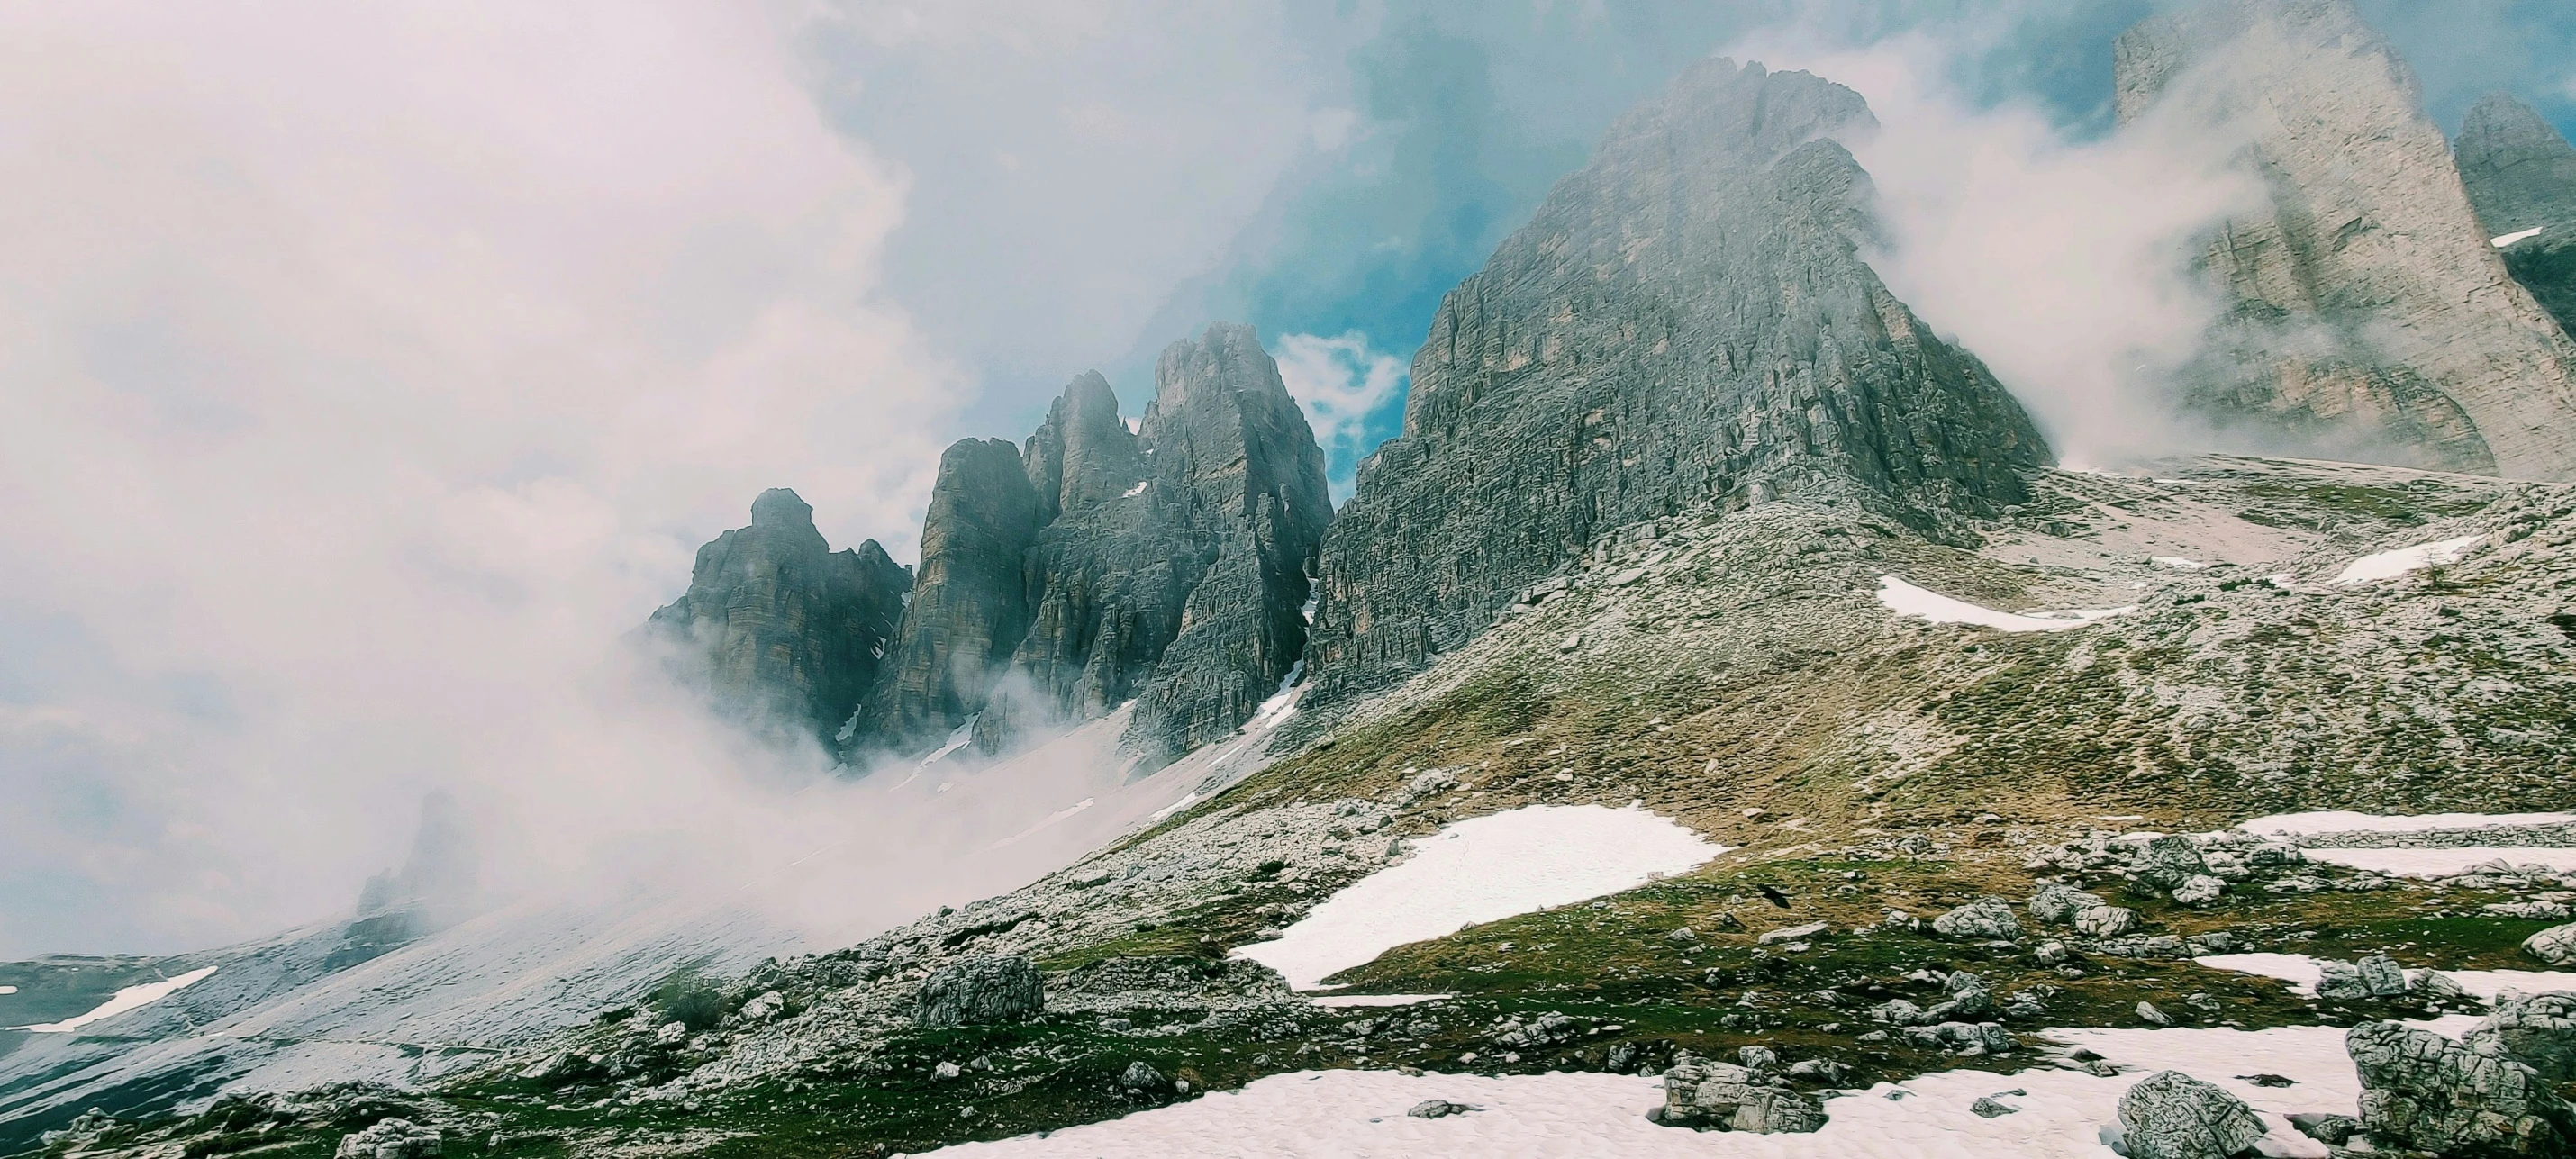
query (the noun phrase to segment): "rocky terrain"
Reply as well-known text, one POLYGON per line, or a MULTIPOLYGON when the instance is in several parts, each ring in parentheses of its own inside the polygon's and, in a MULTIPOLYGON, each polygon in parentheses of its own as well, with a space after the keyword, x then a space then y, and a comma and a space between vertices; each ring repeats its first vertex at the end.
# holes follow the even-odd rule
POLYGON ((2465 190, 2483 226, 2502 255, 2507 269, 2564 328, 2576 332, 2576 149, 2532 109, 2502 92, 2485 97, 2469 110, 2456 143, 2456 154, 2465 190))
POLYGON ((2054 468, 2040 431, 1974 355, 1935 336, 1876 277, 1870 180, 1835 138, 1873 123, 1858 95, 1821 78, 1710 59, 1623 119, 1485 268, 1446 297, 1416 363, 1403 434, 1375 454, 1337 514, 1306 422, 1250 329, 1221 324, 1163 354, 1153 402, 1131 427, 1104 377, 1075 377, 1028 442, 961 441, 943 458, 915 572, 826 549, 801 501, 775 490, 701 556, 689 596, 657 617, 718 706, 755 725, 787 719, 880 773, 860 782, 906 829, 958 838, 978 899, 817 946, 750 918, 740 891, 494 911, 352 966, 341 927, 148 969, 215 969, 164 997, 0 1058, 0 1142, 68 1155, 1013 1155, 1361 1153, 2484 1156, 2576 1154, 2576 512, 2567 340, 2484 230, 2550 200, 2546 143, 2490 102, 2452 155, 2393 53, 2341 0, 2225 0, 2148 22, 2120 41, 2119 111, 2240 127, 2271 201, 2215 238, 2206 265, 2231 302, 2190 405, 2363 462, 2204 452, 2109 472, 2054 468), (858 651, 863 682, 815 665, 858 651))
POLYGON ((2576 345, 2503 265, 2465 195, 2448 141, 2422 109, 2420 87, 2410 68, 2346 0, 2219 0, 2142 22, 2116 45, 2116 105, 2123 123, 2158 116, 2181 118, 2201 133, 2242 140, 2245 160, 2270 191, 2266 205, 2214 232, 2202 264, 2229 306, 2189 382, 2190 404, 2219 423, 2325 455, 2541 479, 2576 476, 2576 345))

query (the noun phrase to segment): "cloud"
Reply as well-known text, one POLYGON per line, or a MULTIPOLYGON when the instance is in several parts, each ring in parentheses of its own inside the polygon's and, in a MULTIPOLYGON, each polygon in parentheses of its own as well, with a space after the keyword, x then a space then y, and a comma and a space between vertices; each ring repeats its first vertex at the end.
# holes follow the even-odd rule
POLYGON ((0 134, 0 381, 1 633, 17 641, 0 668, 0 955, 75 949, 173 949, 260 932, 345 907, 359 878, 400 858, 424 787, 458 783, 535 826, 534 862, 576 860, 603 842, 684 818, 756 829, 766 806, 734 792, 762 760, 617 671, 611 644, 684 581, 691 551, 767 485, 798 487, 842 544, 873 533, 906 555, 931 465, 966 385, 882 296, 882 255, 906 207, 903 177, 827 123, 801 81, 800 25, 774 6, 661 0, 645 3, 383 5, 277 4, 219 10, 113 3, 0 10, 0 98, 20 111, 0 134))
POLYGON ((1336 503, 1350 495, 1358 464, 1374 446, 1372 420, 1386 420, 1385 412, 1402 394, 1410 375, 1405 363, 1392 355, 1372 351, 1367 335, 1354 331, 1331 337, 1291 333, 1276 340, 1274 353, 1285 385, 1302 406, 1328 461, 1328 484, 1336 503))
POLYGON ((2232 142, 2153 119, 2089 141, 2074 138, 2041 107, 2023 100, 1975 103, 1952 82, 1957 63, 1988 51, 1986 42, 1914 32, 1859 49, 1822 47, 1785 38, 1743 46, 1740 52, 1780 68, 1801 67, 1862 92, 1882 125, 1876 134, 1848 143, 1873 179, 1885 243, 1868 256, 1889 287, 1938 330, 1982 358, 2034 415, 2064 462, 2102 466, 2206 444, 2207 434, 2180 415, 2174 401, 2172 372, 2195 353, 2221 304, 2189 267, 2197 242, 2221 220, 2256 204, 2263 191, 2238 165, 2232 142))

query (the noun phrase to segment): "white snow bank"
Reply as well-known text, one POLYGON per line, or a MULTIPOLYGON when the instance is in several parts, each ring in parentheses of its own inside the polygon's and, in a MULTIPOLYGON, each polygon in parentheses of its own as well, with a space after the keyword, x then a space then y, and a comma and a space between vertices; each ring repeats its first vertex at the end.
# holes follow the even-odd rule
POLYGON ((1374 1007, 1407 1005, 1453 997, 1445 994, 1329 995, 1314 998, 1315 1003, 1320 1006, 1337 1008, 1356 1007, 1374 1007))
POLYGON ((2397 577, 2429 566, 2450 564, 2462 558, 2486 536, 2472 535, 2371 554, 2354 560, 2339 573, 2333 582, 2339 585, 2354 585, 2397 577))
POLYGON ((165 980, 121 988, 104 1003, 78 1016, 58 1022, 22 1026, 15 1029, 38 1033, 67 1033, 89 1023, 124 1013, 159 999, 195 983, 215 973, 217 968, 209 966, 165 980))
POLYGON ((10 985, 0 985, 0 995, 8 995, 17 993, 17 987, 10 985))
POLYGON ((1938 623, 1957 623, 1988 627, 2010 632, 2062 630, 2081 626, 2094 620, 2136 610, 2134 605, 2108 609, 2010 613, 1990 609, 1919 588, 1891 574, 1880 578, 1879 601, 1898 615, 1915 617, 1938 623))
MULTIPOLYGON (((2576 972, 2508 970, 2441 970, 2470 994, 2486 1001, 2507 990, 2529 993, 2576 990, 2576 972)), ((2203 966, 2282 979, 2291 983, 2301 994, 2313 994, 2322 972, 2316 959, 2304 955, 2269 953, 2200 956, 2192 960, 2203 966)))
MULTIPOLYGON (((2097 1051, 2129 1070, 2111 1079, 2049 1065, 2007 1074, 1980 1070, 1945 1071, 1828 1100, 1824 1127, 1807 1135, 1707 1134, 1652 1125, 1643 1114, 1662 1100, 1659 1080, 1592 1073, 1494 1077, 1343 1070, 1287 1074, 1115 1121, 934 1152, 953 1157, 1367 1156, 1690 1157, 1977 1159, 2113 1159, 2100 1128, 2117 1122, 2116 1100, 2135 1082, 2161 1069, 2176 1069, 2226 1088, 2256 1109, 2270 1129, 2265 1150, 2279 1156, 2325 1156, 2326 1150, 2289 1127, 2285 1115, 2306 1110, 2353 1114, 2360 1086, 2344 1050, 2342 1027, 2299 1027, 2252 1031, 2189 1028, 2048 1030, 2047 1037, 2097 1051), (1434 1120, 1409 1119, 1405 1109, 1426 1099, 1442 1099, 1478 1109, 1434 1120), (1993 1096, 2017 1112, 1986 1120, 1969 1109, 1980 1096, 1993 1096), (2274 1073, 2294 1080, 2289 1087, 2262 1087, 2235 1076, 2274 1073)), ((2454 1035, 2475 1020, 2461 1016, 2422 1024, 2454 1035)))
POLYGON ((2151 558, 2152 563, 2164 567, 2182 570, 2199 570, 2207 568, 2207 563, 2183 557, 2157 556, 2151 558))
POLYGON ((2241 823, 2238 827, 2250 833, 2295 836, 2323 833, 2356 832, 2406 833, 2470 829, 2510 825, 2555 825, 2576 824, 2576 813, 2509 813, 2501 814, 2455 813, 2385 816, 2346 811, 2316 811, 2260 817, 2241 823))
POLYGON ((1236 948, 1234 953, 1279 970, 1296 990, 1311 989, 1332 973, 1369 962, 1387 949, 1552 905, 1566 904, 1632 888, 1659 874, 1677 873, 1701 864, 1724 850, 1682 825, 1643 810, 1582 806, 1531 806, 1459 822, 1422 841, 1416 853, 1335 893, 1275 940, 1236 948))
POLYGON ((2531 228, 2491 238, 2491 246, 2499 249, 2508 247, 2518 242, 2540 234, 2545 227, 2531 228))
POLYGON ((2466 873, 2471 866, 2500 859, 2513 864, 2540 864, 2562 872, 2576 870, 2576 848, 2472 847, 2448 848, 2302 848, 2308 859, 2399 876, 2440 877, 2466 873))

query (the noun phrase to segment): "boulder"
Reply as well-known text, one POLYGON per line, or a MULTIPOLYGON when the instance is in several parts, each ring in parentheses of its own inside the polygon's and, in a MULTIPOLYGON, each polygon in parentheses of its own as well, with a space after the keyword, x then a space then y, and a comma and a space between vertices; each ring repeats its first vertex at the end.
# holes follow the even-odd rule
POLYGON ((2060 883, 2051 882, 2040 884, 2025 909, 2033 921, 2042 925, 2061 925, 2070 923, 2082 912, 2106 904, 2100 896, 2060 883))
POLYGON ((2226 1159, 2251 1152, 2266 1133, 2266 1127, 2247 1105, 2222 1088, 2167 1069, 2141 1080, 2120 1097, 2117 1113, 2129 1159, 2226 1159))
POLYGON ((1988 896, 1952 909, 1934 919, 1933 926, 1935 932, 1945 937, 1968 940, 2018 940, 2023 930, 2005 899, 1988 896))
POLYGON ((1475 1108, 1441 1099, 1432 1099, 1417 1103, 1406 1112, 1409 1117, 1428 1119, 1435 1119, 1465 1113, 1475 1108))
POLYGON ((334 1159, 414 1159, 443 1155, 443 1142, 437 1128, 418 1125, 404 1119, 394 1118, 380 1121, 360 1131, 343 1137, 334 1153, 334 1159))
POLYGON ((2315 990, 2321 999, 2356 1000, 2403 996, 2409 988, 2403 969, 2385 955, 2371 955, 2353 964, 2328 960, 2319 962, 2320 979, 2315 990))
POLYGON ((2576 960, 2576 922, 2548 928, 2535 933, 2524 940, 2521 948, 2528 954, 2554 966, 2576 960))
POLYGON ((2557 992, 2529 995, 2508 992, 2495 1000, 2490 1016, 2463 1035, 2462 1043, 2474 1050, 2497 1054, 2529 1067, 2545 1082, 2555 1084, 2576 1080, 2576 994, 2557 992))
POLYGON ((1120 1078, 1120 1086, 1131 1092, 1159 1092, 1167 1083, 1165 1076, 1151 1064, 1141 1060, 1135 1060, 1125 1069, 1120 1078))
POLYGON ((1819 1106, 1774 1078, 1745 1067, 1726 1063, 1684 1059, 1665 1072, 1666 1100, 1656 1120, 1666 1125, 1701 1130, 1729 1130, 1756 1133, 1803 1133, 1815 1131, 1825 1119, 1819 1106))
POLYGON ((2111 938, 2123 936, 2137 928, 2138 920, 2136 912, 2130 908, 2104 905, 2091 907, 2080 912, 2075 916, 2073 924, 2079 933, 2096 938, 2111 938))
POLYGON ((2179 904, 2196 908, 2213 902, 2224 893, 2225 882, 2217 876, 2208 874, 2198 874, 2187 877, 2171 889, 2172 899, 2179 904))
POLYGON ((2375 1145, 2404 1147, 2440 1155, 2463 1154, 2559 1155, 2573 1138, 2570 1109, 2530 1066, 2499 1055, 2478 1050, 2435 1033, 2392 1021, 2365 1023, 2347 1032, 2346 1045, 2362 1084, 2358 1118, 2375 1145))
POLYGON ((915 1011, 916 1024, 925 1027, 959 1026, 1014 1021, 1034 1015, 1042 1009, 1043 999, 1040 977, 1032 961, 1024 956, 987 955, 960 959, 938 969, 921 985, 915 1011))
POLYGON ((2168 834, 2152 838, 2136 849, 2132 856, 2133 870, 2140 879, 2160 889, 2171 891, 2182 887, 2193 878, 2211 876, 2198 848, 2187 836, 2168 834))

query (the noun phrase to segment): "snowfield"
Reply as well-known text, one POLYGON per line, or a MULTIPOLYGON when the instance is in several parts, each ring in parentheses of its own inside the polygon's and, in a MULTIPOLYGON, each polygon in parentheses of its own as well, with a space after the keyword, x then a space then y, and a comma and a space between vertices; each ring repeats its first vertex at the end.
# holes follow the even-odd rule
MULTIPOLYGON (((2496 970, 2491 971, 2449 970, 2441 971, 2468 993, 2485 1001, 2509 990, 2528 994, 2558 991, 2576 991, 2576 972, 2552 971, 2496 970)), ((2300 993, 2312 995, 2322 973, 2317 960, 2303 955, 2272 953, 2247 953, 2196 957, 2194 962, 2203 966, 2282 979, 2292 984, 2300 993)))
POLYGON ((217 967, 205 967, 169 979, 119 989, 104 1003, 80 1015, 57 1022, 22 1026, 14 1029, 35 1033, 69 1033, 89 1023, 124 1013, 165 997, 214 974, 217 967))
POLYGON ((2463 537, 2412 546, 2360 557, 2349 564, 2334 579, 2333 584, 2348 586, 2393 578, 2434 565, 2444 565, 2456 562, 2484 539, 2484 534, 2463 537))
MULTIPOLYGON (((2360 1087, 2337 1027, 2293 1027, 2253 1031, 2218 1029, 2056 1029, 2043 1032, 2051 1040, 2092 1049, 2125 1068, 2113 1079, 2053 1066, 2010 1072, 1963 1070, 1939 1072, 1826 1100, 1827 1124, 1811 1135, 1703 1133, 1651 1125, 1643 1114, 1663 1098, 1659 1079, 1588 1073, 1498 1077, 1341 1070, 1280 1075, 1183 1103, 1050 1134, 951 1147, 932 1154, 963 1159, 1035 1157, 1296 1156, 1392 1157, 1437 1154, 1540 1157, 1580 1156, 1949 1159, 2115 1159, 2103 1129, 2117 1130, 2117 1100, 2133 1083, 2161 1069, 2176 1069, 2229 1090, 2257 1110, 2270 1128, 2265 1154, 2323 1158, 2327 1150, 2289 1127, 2286 1114, 2308 1111, 2353 1114, 2360 1087), (1410 1119, 1405 1110, 1430 1098, 1468 1105, 1473 1111, 1438 1119, 1410 1119), (2017 1110, 1990 1120, 1971 1113, 1970 1104, 1988 1095, 2017 1110), (2257 1073, 2287 1076, 2294 1085, 2268 1088, 2246 1080, 2257 1073)), ((2455 1036, 2477 1020, 2475 1016, 2453 1016, 2419 1024, 2455 1036)))
POLYGON ((1645 811, 1584 805, 1527 807, 1458 822, 1425 839, 1405 861, 1362 878, 1320 904, 1276 940, 1239 947, 1235 954, 1277 969, 1296 990, 1311 990, 1333 973, 1367 963, 1389 948, 1454 932, 1460 928, 1634 888, 1659 875, 1684 872, 1725 851, 1680 824, 1645 811))
POLYGON ((2401 833, 2461 830, 2500 826, 2576 824, 2576 813, 2519 813, 2499 814, 2455 813, 2387 816, 2345 811, 2316 811, 2260 817, 2241 823, 2238 827, 2250 833, 2296 837, 2324 833, 2357 832, 2401 833))
POLYGON ((2399 876, 2442 877, 2466 873, 2472 866, 2501 859, 2512 864, 2539 864, 2561 871, 2576 870, 2576 848, 2520 847, 2470 847, 2446 848, 2333 848, 2303 847, 2302 852, 2311 860, 2399 876))
POLYGON ((2107 609, 2020 614, 1997 611, 1925 590, 1891 574, 1880 577, 1879 601, 1898 615, 1915 617, 1938 623, 1968 624, 2011 632, 2063 630, 2081 626, 2099 619, 2136 610, 2134 605, 2107 609))

